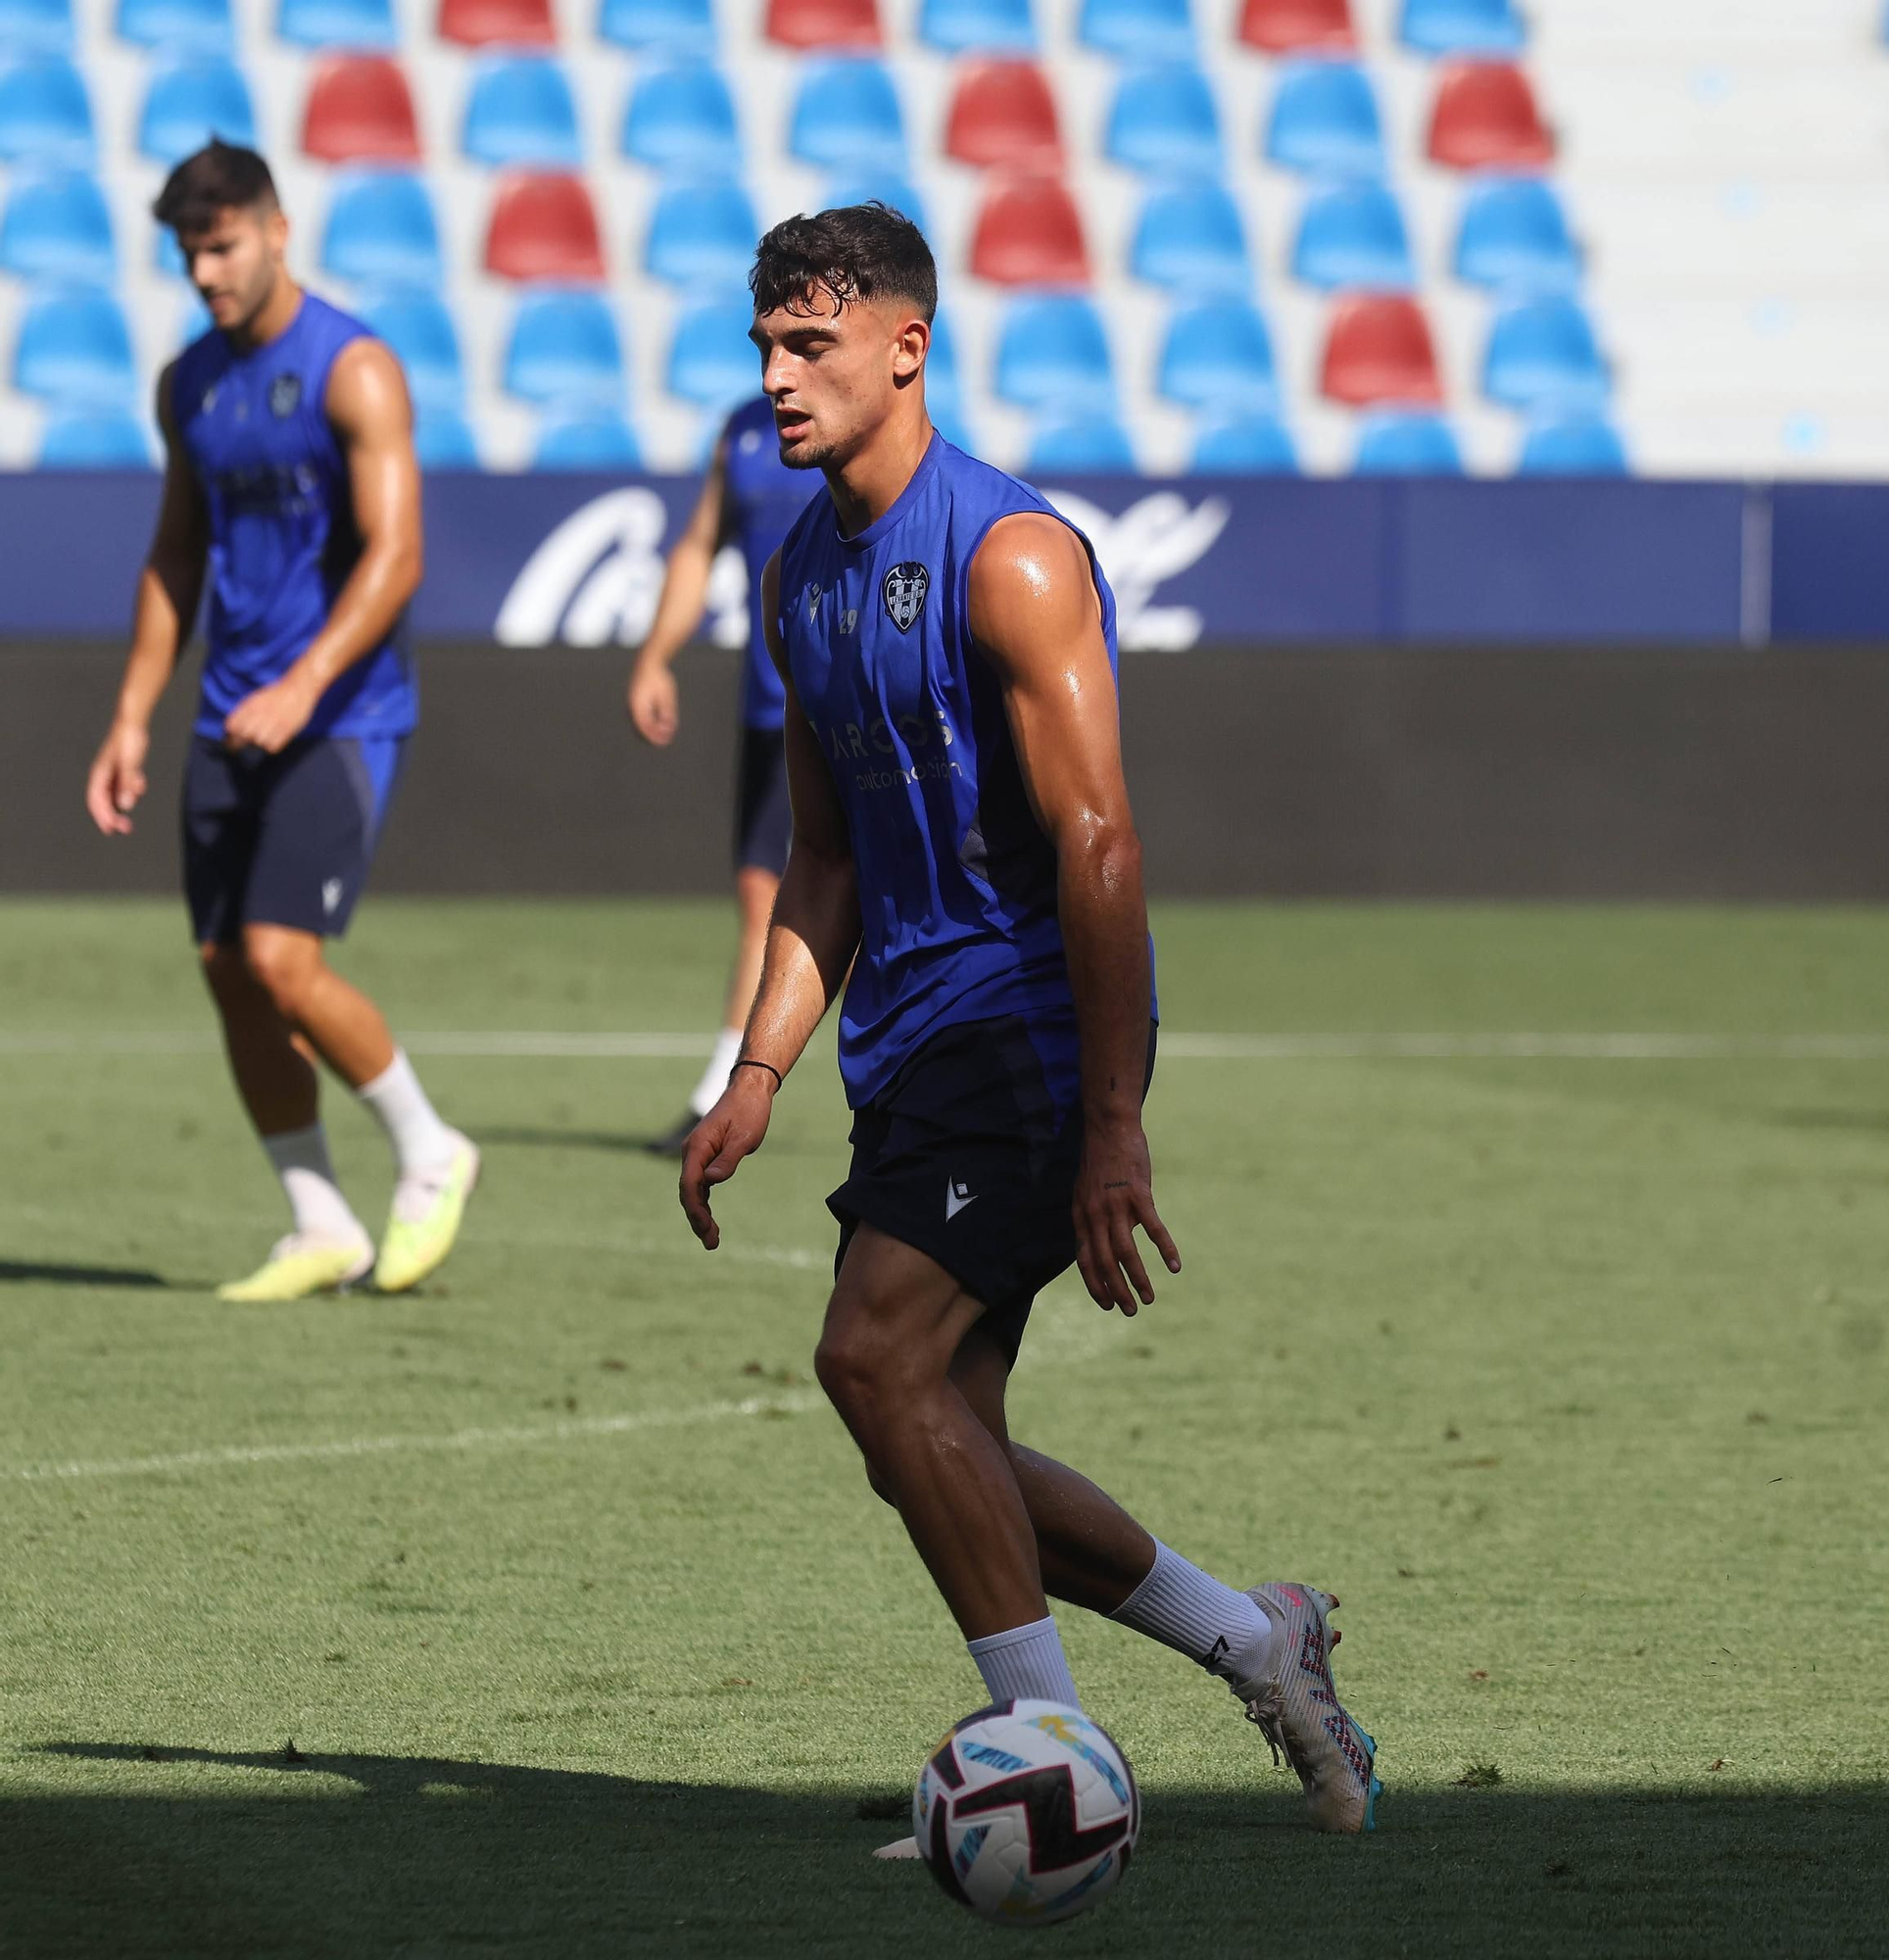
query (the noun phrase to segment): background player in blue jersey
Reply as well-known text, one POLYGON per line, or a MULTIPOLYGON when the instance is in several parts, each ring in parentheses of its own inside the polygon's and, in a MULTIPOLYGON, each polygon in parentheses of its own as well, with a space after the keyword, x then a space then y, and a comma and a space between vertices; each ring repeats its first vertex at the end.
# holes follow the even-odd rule
POLYGON ((728 1089, 687 1144, 680 1198, 704 1247, 720 1242, 709 1195, 766 1136, 772 1099, 841 987, 840 1062, 853 1115, 851 1171, 831 1200, 842 1242, 816 1370, 961 1628, 992 1699, 1077 1699, 1045 1592, 1100 1612, 1185 1652, 1225 1682, 1300 1777, 1314 1825, 1356 1833, 1372 1821, 1374 1745, 1340 1706, 1330 1675, 1329 1594, 1295 1582, 1233 1590, 1163 1545, 1089 1480, 1009 1439, 1004 1393, 1035 1293, 1074 1261, 1096 1304, 1132 1314, 1154 1296, 1135 1235, 1143 1229, 1175 1272, 1181 1260, 1155 1209, 1141 1107, 1153 1056, 1152 971, 1139 857, 1120 760, 1112 598, 1085 539, 1033 491, 954 449, 931 429, 923 392, 937 275, 922 235, 897 214, 870 205, 787 220, 761 240, 752 275, 755 338, 784 460, 826 478, 768 571, 765 625, 788 685, 786 732, 794 831, 755 1004, 728 1089))
POLYGON ((759 604, 763 571, 817 484, 782 464, 771 405, 759 395, 733 412, 724 426, 694 512, 668 562, 654 618, 629 678, 628 707, 637 733, 657 748, 669 745, 681 724, 674 661, 701 624, 716 554, 731 541, 741 552, 748 569, 750 629, 743 668, 736 805, 735 870, 741 934, 716 1048, 680 1122, 651 1144, 659 1153, 679 1154, 691 1130, 724 1091, 759 979, 767 925, 788 850, 790 823, 782 729, 784 691, 765 642, 759 604))
POLYGON ((154 210, 173 230, 214 324, 161 375, 156 401, 169 458, 156 535, 138 585, 134 632, 114 718, 89 774, 87 808, 106 835, 127 833, 145 787, 150 719, 209 585, 208 650, 183 792, 183 866, 192 925, 239 1091, 285 1191, 294 1223, 257 1274, 220 1290, 227 1299, 289 1299, 375 1275, 383 1290, 410 1288, 448 1255, 479 1168, 476 1149, 438 1117, 376 1006, 326 964, 322 942, 343 932, 361 894, 417 708, 402 619, 422 572, 419 484, 406 383, 395 356, 358 322, 302 290, 284 269, 287 223, 262 157, 217 142, 177 166, 154 210), (378 1250, 336 1184, 318 1112, 316 1057, 353 1089, 388 1133, 398 1164, 391 1218, 378 1250))

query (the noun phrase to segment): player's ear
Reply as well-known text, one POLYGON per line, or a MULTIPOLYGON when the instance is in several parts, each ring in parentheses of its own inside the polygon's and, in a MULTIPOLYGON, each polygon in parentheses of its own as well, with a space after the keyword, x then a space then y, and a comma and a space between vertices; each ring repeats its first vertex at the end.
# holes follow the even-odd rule
POLYGON ((925 360, 931 336, 931 327, 923 318, 914 316, 901 322, 894 347, 893 369, 896 380, 906 381, 919 372, 925 360))

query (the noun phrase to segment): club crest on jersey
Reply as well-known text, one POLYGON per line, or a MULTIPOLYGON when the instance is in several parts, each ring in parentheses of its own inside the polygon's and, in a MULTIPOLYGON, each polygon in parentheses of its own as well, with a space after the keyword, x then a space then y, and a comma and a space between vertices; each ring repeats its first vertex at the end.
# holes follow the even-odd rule
POLYGON ((926 566, 916 562, 903 562, 887 571, 883 584, 883 597, 888 615, 901 634, 907 632, 922 612, 929 587, 929 572, 926 566))
POLYGON ((295 412, 302 398, 302 380, 299 374, 283 373, 275 376, 270 382, 267 393, 267 402, 272 415, 279 419, 286 418, 295 412))

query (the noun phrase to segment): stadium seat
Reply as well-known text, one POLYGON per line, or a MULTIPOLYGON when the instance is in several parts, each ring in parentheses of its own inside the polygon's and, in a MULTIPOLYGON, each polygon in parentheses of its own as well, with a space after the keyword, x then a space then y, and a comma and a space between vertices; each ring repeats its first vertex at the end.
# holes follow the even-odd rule
POLYGON ((1380 176, 1386 157, 1378 104, 1365 70, 1349 62, 1307 59, 1288 62, 1282 74, 1267 123, 1265 154, 1273 163, 1299 172, 1342 176, 1380 176))
POLYGON ((745 282, 760 230, 746 189, 731 178, 671 182, 660 189, 653 211, 645 253, 646 270, 655 277, 683 286, 725 286, 745 282))
POLYGON ((1084 45, 1120 58, 1142 60, 1191 60, 1195 53, 1195 38, 1189 0, 1082 0, 1077 36, 1084 45))
POLYGON ((458 410, 436 406, 419 409, 415 416, 414 443, 417 460, 423 470, 460 469, 475 470, 482 466, 477 442, 471 426, 458 410))
POLYGON ((1581 268, 1581 251, 1571 233, 1564 206, 1552 185, 1537 177, 1496 177, 1475 182, 1466 194, 1453 256, 1454 270, 1460 279, 1493 289, 1568 290, 1577 284, 1581 268))
POLYGON ((1171 316, 1157 366, 1157 389, 1163 397, 1195 408, 1222 413, 1273 409, 1278 403, 1278 380, 1270 335, 1264 318, 1250 302, 1227 296, 1181 307, 1171 316))
POLYGON ((558 62, 549 57, 491 55, 480 60, 467 100, 461 129, 461 150, 469 160, 490 166, 560 169, 580 169, 583 159, 575 103, 567 76, 558 62))
POLYGON ((531 467, 540 471, 635 471, 642 466, 641 449, 633 430, 621 412, 595 410, 548 414, 539 427, 531 467))
POLYGON ((1458 62, 1446 66, 1439 79, 1428 134, 1427 153, 1432 162, 1463 170, 1515 170, 1544 165, 1553 159, 1556 142, 1541 119, 1530 84, 1520 69, 1501 63, 1458 62))
POLYGON ((1013 300, 1001 321, 994 367, 994 392, 1000 399, 1027 408, 1113 414, 1115 385, 1107 338, 1100 316, 1090 300, 1079 295, 1039 293, 1013 300))
POLYGON ((549 0, 440 0, 436 29, 440 40, 469 47, 549 47, 557 45, 557 34, 549 0))
POLYGON ((605 279, 606 269, 597 214, 587 183, 580 176, 552 172, 521 172, 502 178, 494 198, 483 257, 485 269, 496 275, 520 281, 550 280, 578 283, 605 279))
POLYGON ((941 311, 934 317, 930 345, 925 367, 925 382, 928 407, 939 406, 954 409, 959 406, 961 393, 955 342, 946 315, 941 311))
POLYGON ((1039 44, 1029 0, 921 0, 917 36, 923 44, 944 53, 1035 53, 1039 44))
POLYGON ((899 102, 888 67, 878 59, 853 57, 804 62, 791 116, 788 151, 797 160, 827 169, 902 169, 905 161, 905 137, 899 102))
POLYGON ((397 48, 400 37, 390 0, 281 0, 276 19, 276 33, 282 40, 303 48, 385 52, 397 48))
POLYGON ((70 404, 131 403, 138 383, 127 322, 118 301, 104 289, 75 287, 44 289, 29 296, 19 328, 14 360, 14 385, 21 393, 70 404))
POLYGON ((595 291, 551 289, 526 292, 518 303, 504 363, 504 386, 508 393, 536 405, 621 402, 626 392, 626 368, 617 325, 606 300, 595 291))
POLYGON ((946 122, 944 148, 949 159, 975 166, 1053 170, 1062 167, 1063 149, 1055 105, 1042 71, 1028 61, 992 59, 961 63, 946 122))
POLYGON ((1207 474, 1253 474, 1274 475, 1298 473, 1298 459, 1289 431, 1276 415, 1258 412, 1204 422, 1197 434, 1191 460, 1193 472, 1207 474))
POLYGON ((765 32, 768 39, 796 49, 832 48, 878 49, 883 40, 875 0, 767 0, 765 32))
POLYGON ((74 43, 71 0, 0 0, 0 46, 17 55, 69 55, 74 43))
POLYGON ((305 108, 301 148, 312 158, 328 163, 418 164, 421 154, 415 110, 404 72, 393 60, 379 55, 339 54, 324 59, 315 70, 305 108))
POLYGON ((726 80, 717 69, 704 62, 690 61, 647 67, 640 72, 626 104, 619 144, 622 155, 660 169, 738 171, 742 162, 735 105, 726 80))
POLYGON ((1047 474, 1136 473, 1138 466, 1131 437, 1114 416, 1090 415, 1077 416, 1053 416, 1039 422, 1032 431, 1023 474, 1033 480, 1047 474))
POLYGON ((1511 0, 1403 0, 1397 34, 1404 45, 1426 55, 1504 55, 1516 54, 1526 42, 1526 29, 1511 0))
POLYGON ((1403 295, 1368 294, 1341 298, 1332 309, 1321 368, 1321 390, 1328 398, 1356 407, 1378 404, 1440 405, 1443 394, 1435 351, 1426 314, 1415 300, 1403 295))
POLYGON ((1601 416, 1575 411, 1549 414, 1529 423, 1517 466, 1520 474, 1619 476, 1627 473, 1628 462, 1620 432, 1601 416))
POLYGON ((91 108, 85 84, 77 69, 65 58, 49 57, 22 61, 0 68, 0 162, 89 169, 96 159, 91 108))
POLYGON ((840 177, 829 183, 822 196, 822 208, 837 208, 878 201, 907 217, 923 230, 928 230, 925 200, 914 183, 902 174, 870 172, 840 177))
POLYGON ((1119 82, 1108 117, 1103 152, 1112 162, 1146 172, 1219 174, 1223 160, 1220 123, 1214 96, 1204 74, 1197 67, 1180 63, 1126 72, 1119 82))
POLYGON ((191 52, 229 55, 235 46, 235 33, 228 0, 118 0, 115 26, 119 39, 146 49, 161 47, 176 53, 191 52))
POLYGON ((465 390, 463 365, 457 329, 442 298, 430 291, 397 291, 368 302, 361 312, 364 320, 390 347, 402 363, 413 400, 421 412, 462 410, 465 390))
POLYGON ((603 0, 598 28, 601 39, 631 50, 712 56, 717 42, 710 0, 603 0))
POLYGON ((996 176, 985 196, 976 219, 970 253, 970 270, 976 276, 1003 284, 1024 285, 1087 286, 1090 282, 1090 266, 1080 214, 1069 189, 1057 178, 1044 176, 996 176))
POLYGON ((1551 404, 1593 404, 1605 399, 1609 388, 1608 371, 1587 314, 1576 300, 1565 295, 1543 295, 1501 306, 1491 325, 1482 370, 1483 392, 1491 400, 1512 408, 1532 410, 1551 404))
POLYGON ((252 148, 257 140, 254 112, 247 84, 237 67, 224 58, 185 56, 172 64, 155 67, 144 100, 138 127, 139 154, 168 167, 204 146, 214 136, 252 148))
POLYGON ((1350 12, 1349 0, 1244 0, 1240 15, 1238 34, 1242 43, 1273 55, 1311 54, 1348 54, 1356 51, 1357 37, 1350 12))
POLYGON ((746 292, 729 298, 699 303, 680 312, 674 326, 666 372, 667 391, 681 400, 712 410, 724 410, 756 393, 759 381, 758 359, 749 334, 753 313, 746 292))
POLYGON ((1429 475, 1455 476, 1463 474, 1462 456, 1454 433, 1446 420, 1434 415, 1384 413, 1365 417, 1353 461, 1353 472, 1362 475, 1429 475))
POLYGON ((1382 183, 1359 180, 1314 191, 1305 202, 1293 249, 1292 270, 1295 278, 1318 288, 1406 291, 1417 285, 1417 272, 1405 220, 1395 194, 1382 183))
POLYGON ((321 269, 336 278, 388 285, 439 286, 445 280, 445 265, 432 199, 422 176, 407 173, 369 172, 351 176, 338 184, 327 214, 320 255, 321 269))
POLYGON ((1152 188, 1145 198, 1131 244, 1129 264, 1132 275, 1161 287, 1203 293, 1229 291, 1244 294, 1250 290, 1253 277, 1243 220, 1237 204, 1224 185, 1216 181, 1191 181, 1152 188))
POLYGON ((141 469, 153 466, 152 445, 144 425, 128 410, 101 408, 57 410, 48 418, 40 440, 37 466, 50 469, 141 469))
POLYGON ((0 270, 25 279, 107 285, 116 277, 117 260, 110 211, 97 180, 80 172, 18 175, 0 221, 0 270))

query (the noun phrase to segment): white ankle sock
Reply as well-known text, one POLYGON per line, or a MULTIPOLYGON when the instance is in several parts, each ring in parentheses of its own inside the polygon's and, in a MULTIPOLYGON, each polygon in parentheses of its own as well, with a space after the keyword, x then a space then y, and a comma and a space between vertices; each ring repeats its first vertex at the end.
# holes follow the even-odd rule
POLYGON ((437 1115, 404 1052, 397 1050, 392 1063, 381 1074, 356 1091, 363 1102, 382 1125, 392 1146, 401 1178, 440 1169, 450 1162, 458 1143, 456 1133, 437 1115))
POLYGON ((1052 1615, 1036 1622, 966 1642, 993 1703, 1028 1698, 1047 1700, 1081 1707, 1052 1615))
POLYGON ((728 1027, 719 1032, 707 1067, 689 1100, 689 1108, 698 1116, 705 1115, 726 1090, 733 1065, 740 1054, 745 1030, 737 1027, 728 1027))
POLYGON ((261 1141, 282 1184, 290 1208, 296 1233, 323 1240, 356 1240, 367 1236, 335 1180, 323 1127, 318 1122, 304 1129, 263 1137, 261 1141))
POLYGON ((1234 1685, 1269 1675, 1274 1663, 1272 1622, 1256 1601, 1220 1582, 1157 1542, 1154 1563, 1138 1588, 1110 1617, 1184 1653, 1210 1672, 1234 1685))

